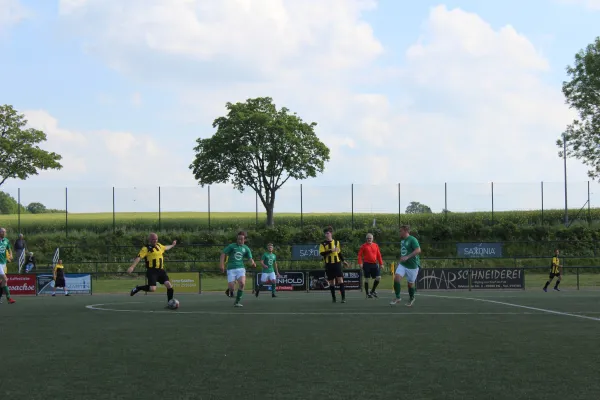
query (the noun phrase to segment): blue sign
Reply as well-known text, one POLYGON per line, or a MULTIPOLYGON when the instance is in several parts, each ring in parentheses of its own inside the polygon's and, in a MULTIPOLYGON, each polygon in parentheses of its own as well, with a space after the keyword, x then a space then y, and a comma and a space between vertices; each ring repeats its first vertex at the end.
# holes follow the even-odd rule
POLYGON ((501 258, 503 245, 502 243, 457 243, 457 253, 458 257, 465 258, 501 258))
POLYGON ((292 245, 292 260, 319 260, 322 258, 319 252, 319 244, 314 244, 310 245, 292 245))

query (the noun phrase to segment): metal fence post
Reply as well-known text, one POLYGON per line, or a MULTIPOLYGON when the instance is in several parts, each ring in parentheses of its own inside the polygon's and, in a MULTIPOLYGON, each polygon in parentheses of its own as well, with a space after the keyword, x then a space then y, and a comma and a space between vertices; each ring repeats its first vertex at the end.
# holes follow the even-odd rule
POLYGON ((300 216, 301 230, 303 227, 303 187, 301 183, 300 185, 300 216))
POLYGON ((447 200, 447 182, 445 182, 444 185, 444 199, 445 197, 444 204, 445 204, 444 209, 444 214, 446 218, 447 216, 448 209, 447 200))
POLYGON ((21 231, 21 205, 20 192, 20 188, 18 188, 18 226, 18 232, 20 235, 21 231))
POLYGON ((588 223, 590 226, 592 221, 591 219, 590 194, 590 182, 588 179, 587 186, 587 195, 588 213, 588 223))
POLYGON ((541 185, 541 220, 543 226, 544 224, 544 184, 542 180, 541 185))
POLYGON ((65 186, 65 233, 68 238, 68 194, 68 190, 65 186))
POLYGON ((116 219, 115 200, 115 189, 113 185, 112 192, 112 208, 113 226, 113 235, 116 231, 116 219))
POLYGON ((162 227, 161 214, 161 188, 159 185, 158 190, 158 229, 160 232, 162 227))
POLYGON ((354 229, 354 195, 353 197, 354 189, 353 191, 354 186, 355 185, 351 184, 351 223, 351 227, 353 231, 354 229))
POLYGON ((401 224, 401 185, 402 184, 398 183, 398 225, 400 228, 401 224))
POLYGON ((210 185, 208 185, 208 226, 209 232, 211 229, 211 198, 210 185))
POLYGON ((491 214, 492 212, 491 216, 492 224, 494 223, 494 184, 495 183, 491 182, 491 201, 492 205, 491 214))

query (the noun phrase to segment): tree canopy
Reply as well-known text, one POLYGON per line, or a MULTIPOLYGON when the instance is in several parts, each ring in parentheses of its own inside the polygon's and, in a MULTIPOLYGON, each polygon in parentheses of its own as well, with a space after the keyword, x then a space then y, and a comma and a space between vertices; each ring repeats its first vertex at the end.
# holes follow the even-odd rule
MULTIPOLYGON (((600 178, 600 37, 596 37, 595 42, 578 52, 575 56, 574 66, 568 66, 567 70, 570 80, 563 83, 562 89, 568 105, 578 113, 578 118, 568 125, 564 134, 567 147, 567 156, 573 156, 589 167, 588 174, 590 178, 595 179, 600 178)), ((557 140, 557 144, 562 150, 563 146, 563 138, 557 140)), ((559 151, 559 156, 563 157, 563 151, 559 151)))
POLYGON ((39 170, 57 169, 61 169, 62 165, 58 162, 62 157, 58 154, 41 149, 38 145, 46 140, 46 134, 42 131, 31 128, 25 129, 27 121, 23 115, 18 114, 16 110, 10 105, 4 105, 0 107, 0 186, 5 183, 7 179, 19 179, 23 180, 32 175, 37 175, 39 170))
POLYGON ((276 193, 290 178, 298 180, 314 177, 323 171, 325 162, 329 160, 329 149, 319 139, 315 133, 316 122, 307 123, 294 113, 284 107, 278 110, 270 97, 248 99, 245 103, 226 103, 227 115, 214 119, 213 128, 217 129, 213 136, 205 139, 199 138, 194 149, 196 155, 190 167, 196 179, 201 186, 220 183, 230 183, 242 193, 247 186, 256 192, 267 212, 267 226, 274 226, 274 208, 276 193))
POLYGON ((426 205, 419 202, 413 201, 407 206, 405 213, 408 214, 425 214, 432 213, 432 211, 430 207, 426 205))

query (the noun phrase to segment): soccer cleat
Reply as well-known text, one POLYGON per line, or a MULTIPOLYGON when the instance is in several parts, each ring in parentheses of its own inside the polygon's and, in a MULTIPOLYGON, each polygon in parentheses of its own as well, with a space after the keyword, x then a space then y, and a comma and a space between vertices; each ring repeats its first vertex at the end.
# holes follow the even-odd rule
POLYGON ((243 307, 243 305, 241 303, 237 302, 235 302, 234 305, 234 307, 243 307))
POLYGON ((401 301, 401 299, 400 298, 396 298, 394 299, 390 302, 390 306, 393 306, 400 303, 401 301))
POLYGON ((546 292, 547 292, 547 288, 543 288, 543 291, 546 292))
POLYGON ((413 299, 412 297, 406 305, 408 307, 412 307, 413 303, 414 304, 415 299, 413 296, 413 299))
POLYGON ((332 302, 335 303, 337 302, 336 298, 332 298, 332 302))
POLYGON ((373 298, 378 298, 378 295, 376 291, 372 291, 371 294, 371 296, 375 297, 373 298))
POLYGON ((346 303, 346 299, 344 297, 341 301, 341 303, 346 303))
POLYGON ((277 296, 274 294, 276 293, 272 293, 272 298, 276 298, 277 296))
POLYGON ((137 286, 133 288, 130 293, 130 296, 134 296, 139 290, 138 290, 137 286))
POLYGON ((560 291, 560 289, 556 287, 553 289, 556 291, 560 291))
POLYGON ((70 296, 70 294, 68 293, 66 293, 65 296, 70 296))
POLYGON ((255 295, 258 299, 260 291, 258 290, 255 291, 255 295))
POLYGON ((53 292, 52 297, 55 297, 56 295, 56 293, 54 293, 53 292))
POLYGON ((16 301, 14 299, 10 298, 9 300, 8 298, 8 303, 10 304, 14 304, 16 301))

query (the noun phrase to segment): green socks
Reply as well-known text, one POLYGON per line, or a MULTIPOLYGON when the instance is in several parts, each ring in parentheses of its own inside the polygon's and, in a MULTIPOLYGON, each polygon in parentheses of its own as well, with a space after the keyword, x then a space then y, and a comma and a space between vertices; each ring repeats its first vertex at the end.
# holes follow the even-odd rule
POLYGON ((10 299, 11 298, 10 291, 8 285, 7 285, 3 287, 4 292, 6 295, 7 299, 10 299))
POLYGON ((396 296, 397 299, 401 298, 400 297, 401 290, 401 286, 400 282, 395 282, 394 280, 394 289, 396 296))
POLYGON ((408 290, 410 299, 413 299, 415 294, 415 288, 413 287, 409 287, 408 290))
POLYGON ((236 297, 236 302, 240 302, 243 295, 243 291, 238 289, 236 297))
POLYGON ((271 290, 272 294, 275 294, 276 292, 276 285, 274 284, 272 284, 271 290))

